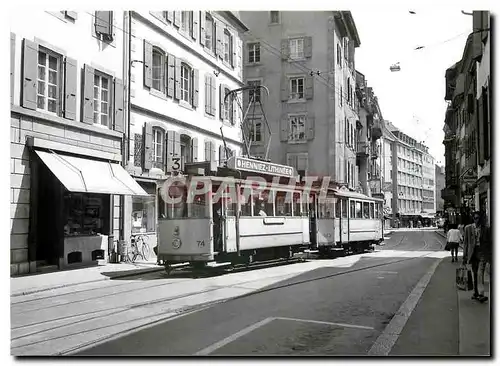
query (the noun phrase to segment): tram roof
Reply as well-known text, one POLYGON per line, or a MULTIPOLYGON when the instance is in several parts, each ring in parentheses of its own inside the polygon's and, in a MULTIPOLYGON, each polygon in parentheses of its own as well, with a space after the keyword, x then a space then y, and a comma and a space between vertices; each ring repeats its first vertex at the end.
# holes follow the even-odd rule
POLYGON ((370 197, 361 193, 355 192, 347 191, 336 189, 334 189, 334 194, 341 197, 352 198, 356 198, 366 200, 370 200, 375 201, 382 202, 385 200, 377 198, 371 197, 370 197))

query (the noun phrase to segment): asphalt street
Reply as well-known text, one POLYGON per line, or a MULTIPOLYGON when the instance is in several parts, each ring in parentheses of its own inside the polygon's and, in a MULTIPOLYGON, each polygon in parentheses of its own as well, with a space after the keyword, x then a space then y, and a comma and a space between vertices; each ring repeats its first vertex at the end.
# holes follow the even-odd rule
MULTIPOLYGON (((436 354, 457 354, 452 334, 444 334, 437 331, 436 336, 446 337, 448 347, 439 347, 432 339, 433 314, 440 311, 433 306, 432 296, 448 296, 439 292, 439 285, 433 285, 436 276, 429 277, 441 258, 428 253, 443 251, 444 238, 431 231, 393 232, 383 246, 377 248, 381 256, 363 256, 348 268, 329 267, 325 266, 308 271, 282 281, 173 320, 161 322, 84 350, 74 355, 91 356, 164 356, 197 355, 203 356, 286 355, 358 355, 377 354, 377 349, 388 349, 391 355, 432 353, 432 346, 436 354), (427 328, 422 327, 418 317, 427 317, 427 328), (414 345, 415 339, 421 339, 421 348, 414 345), (434 295, 426 288, 430 278, 429 289, 433 289, 434 295), (424 295, 414 293, 419 289, 424 295)), ((456 311, 451 304, 445 316, 446 324, 445 328, 452 332, 456 311)))

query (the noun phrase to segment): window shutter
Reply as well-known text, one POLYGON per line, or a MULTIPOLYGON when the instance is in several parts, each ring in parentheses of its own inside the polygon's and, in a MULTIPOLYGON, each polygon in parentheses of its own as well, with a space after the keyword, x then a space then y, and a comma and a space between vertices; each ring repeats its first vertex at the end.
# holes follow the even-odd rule
POLYGON ((312 56, 312 37, 308 36, 309 37, 304 37, 304 56, 307 58, 311 58, 312 56))
POLYGON ((223 145, 219 145, 219 165, 222 166, 223 166, 226 159, 225 154, 225 150, 223 145))
POLYGON ((214 76, 210 75, 211 83, 210 82, 211 94, 211 99, 210 103, 211 115, 213 115, 215 118, 216 112, 216 81, 214 76))
POLYGON ((296 169, 297 169, 297 156, 293 154, 288 154, 287 157, 287 166, 290 166, 296 169))
POLYGON ((124 130, 124 91, 124 87, 123 80, 117 78, 115 81, 115 86, 114 90, 115 94, 114 101, 114 130, 123 134, 124 130))
POLYGON ((289 40, 287 39, 282 39, 281 42, 281 56, 282 60, 288 60, 290 53, 289 44, 289 40))
POLYGON ((230 40, 231 48, 232 48, 231 51, 232 52, 230 56, 230 65, 234 68, 237 62, 237 49, 236 38, 234 34, 231 34, 230 40))
POLYGON ((144 41, 144 64, 143 62, 144 68, 144 84, 145 86, 150 88, 152 85, 152 55, 153 49, 151 44, 145 40, 144 41))
POLYGON ((174 135, 174 143, 173 150, 174 156, 180 157, 181 155, 180 135, 178 132, 174 132, 173 137, 174 135))
POLYGON ((222 84, 219 85, 219 90, 220 112, 219 114, 220 120, 224 120, 224 85, 222 84))
POLYGON ((307 115, 307 129, 306 133, 308 141, 309 140, 313 140, 315 136, 315 118, 313 115, 309 115, 308 117, 307 115))
POLYGON ((174 12, 172 11, 166 11, 166 15, 167 15, 166 17, 167 21, 172 23, 173 19, 174 12))
MULTIPOLYGON (((490 24, 489 20, 490 16, 490 12, 488 11, 481 11, 482 17, 482 25, 481 29, 483 29, 490 28, 490 24)), ((490 31, 485 31, 481 32, 481 39, 483 43, 487 38, 490 31)))
POLYGON ((307 172, 308 164, 308 155, 306 152, 305 154, 301 154, 297 156, 297 170, 302 170, 305 172, 307 172))
POLYGON ((175 156, 174 152, 175 138, 175 131, 169 130, 166 134, 166 158, 168 162, 168 158, 171 157, 175 156))
POLYGON ((198 107, 199 103, 199 70, 195 69, 193 71, 193 88, 192 101, 192 105, 194 108, 198 107))
POLYGON ((288 118, 284 117, 281 120, 280 141, 284 142, 288 141, 289 137, 289 123, 288 118))
POLYGON ((215 162, 216 160, 216 146, 214 142, 212 141, 210 141, 210 156, 211 160, 209 161, 215 162))
POLYGON ((65 92, 64 113, 64 117, 71 120, 76 120, 76 105, 77 83, 77 61, 71 58, 67 57, 65 61, 65 73, 64 84, 65 92))
POLYGON ((180 100, 181 98, 181 60, 177 58, 175 58, 175 91, 174 95, 175 99, 180 100))
POLYGON ((180 27, 181 21, 181 11, 174 11, 174 18, 173 20, 174 26, 179 27, 180 27))
POLYGON ((204 79, 205 85, 204 89, 205 99, 205 113, 210 114, 211 110, 210 102, 211 90, 210 80, 210 76, 209 74, 205 74, 204 79))
POLYGON ((290 85, 289 80, 286 76, 282 76, 281 81, 281 101, 284 102, 288 101, 290 94, 290 85))
POLYGON ((205 141, 205 153, 204 155, 205 161, 210 161, 211 159, 210 155, 211 153, 210 145, 210 141, 205 141))
POLYGON ((232 99, 232 124, 236 126, 239 120, 238 108, 238 104, 235 98, 233 101, 232 99))
POLYGON ((194 137, 193 137, 191 141, 191 149, 192 149, 191 153, 193 161, 193 162, 197 162, 198 160, 198 138, 194 137))
POLYGON ((192 19, 191 36, 195 42, 196 41, 197 41, 199 34, 199 12, 197 11, 193 11, 191 12, 192 16, 192 19))
POLYGON ((24 39, 23 50, 23 75, 22 98, 22 106, 28 109, 36 110, 37 104, 37 91, 36 87, 37 83, 38 48, 38 44, 34 42, 24 39))
POLYGON ((172 97, 174 97, 175 83, 175 58, 172 54, 168 54, 167 59, 168 57, 167 78, 168 78, 167 85, 167 96, 172 97))
POLYGON ((93 120, 94 108, 93 106, 94 102, 93 97, 94 99, 94 68, 90 67, 89 65, 85 64, 84 69, 83 105, 82 107, 83 111, 82 116, 82 122, 89 124, 93 124, 93 120))
POLYGON ((237 61, 238 75, 241 79, 242 75, 242 71, 243 67, 242 60, 242 41, 238 36, 237 43, 237 61))
POLYGON ((305 82, 305 98, 307 99, 311 99, 313 98, 314 90, 314 77, 310 75, 306 75, 305 82))
POLYGON ((77 12, 73 11, 65 11, 65 15, 70 18, 74 20, 77 20, 77 12))
POLYGON ((152 126, 150 123, 146 122, 143 127, 143 170, 150 170, 152 167, 152 163, 153 155, 152 157, 153 149, 152 145, 153 137, 152 126))
POLYGON ((95 18, 95 31, 99 34, 111 36, 112 34, 112 12, 110 11, 96 11, 95 18))
POLYGON ((201 45, 204 46, 205 46, 205 38, 206 20, 206 13, 205 11, 201 11, 199 12, 200 22, 200 27, 199 32, 200 37, 199 40, 201 45))
POLYGON ((224 51, 223 46, 223 28, 221 24, 222 23, 217 22, 216 23, 214 19, 214 26, 216 29, 216 54, 219 58, 223 59, 224 54, 223 56, 224 51))
POLYGON ((15 71, 15 51, 16 39, 15 34, 11 32, 11 43, 10 41, 11 48, 10 69, 11 95, 11 104, 15 103, 14 102, 14 91, 15 71))

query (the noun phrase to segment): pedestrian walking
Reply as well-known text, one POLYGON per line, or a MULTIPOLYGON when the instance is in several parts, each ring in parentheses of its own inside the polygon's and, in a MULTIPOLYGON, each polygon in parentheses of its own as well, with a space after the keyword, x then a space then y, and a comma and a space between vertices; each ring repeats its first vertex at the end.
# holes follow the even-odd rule
POLYGON ((465 227, 463 261, 464 264, 469 264, 472 270, 474 286, 474 292, 472 299, 483 302, 489 299, 484 294, 484 275, 486 264, 491 262, 491 233, 490 228, 485 225, 482 213, 480 212, 475 212, 473 216, 474 223, 465 227))
POLYGON ((458 250, 459 244, 462 240, 462 236, 460 232, 457 228, 456 225, 452 225, 450 229, 447 234, 447 245, 449 248, 451 252, 452 258, 452 262, 457 262, 458 260, 458 250))

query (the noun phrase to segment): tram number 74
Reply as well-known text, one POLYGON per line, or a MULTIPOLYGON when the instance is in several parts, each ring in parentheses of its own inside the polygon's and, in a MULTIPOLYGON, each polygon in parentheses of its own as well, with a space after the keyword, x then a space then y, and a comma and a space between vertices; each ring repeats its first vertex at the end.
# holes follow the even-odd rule
POLYGON ((205 245, 205 244, 204 240, 200 240, 202 241, 197 241, 198 248, 199 247, 204 247, 205 245))

